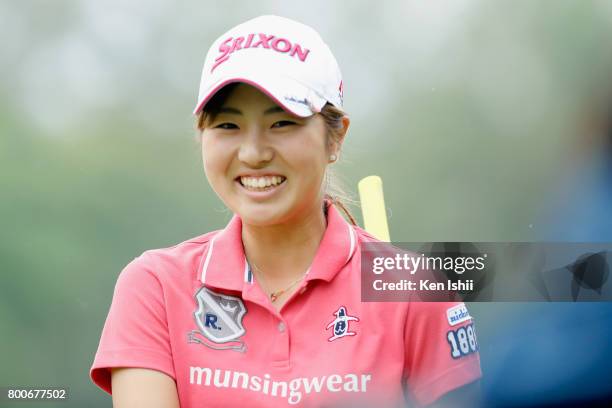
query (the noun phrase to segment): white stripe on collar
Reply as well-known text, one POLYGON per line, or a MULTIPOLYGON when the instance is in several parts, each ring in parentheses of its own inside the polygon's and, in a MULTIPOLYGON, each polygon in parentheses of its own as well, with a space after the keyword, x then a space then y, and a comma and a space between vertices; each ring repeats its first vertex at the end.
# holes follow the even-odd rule
POLYGON ((205 284, 205 279, 207 270, 211 257, 213 251, 214 243, 216 236, 210 241, 210 243, 206 257, 202 270, 201 278, 201 282, 205 284))
POLYGON ((345 262, 348 262, 351 257, 352 256, 355 249, 355 233, 353 228, 352 225, 351 225, 347 223, 348 229, 349 229, 350 243, 350 248, 349 253, 345 262))
POLYGON ((245 258, 244 280, 244 282, 252 284, 253 282, 253 276, 249 263, 248 263, 245 258))

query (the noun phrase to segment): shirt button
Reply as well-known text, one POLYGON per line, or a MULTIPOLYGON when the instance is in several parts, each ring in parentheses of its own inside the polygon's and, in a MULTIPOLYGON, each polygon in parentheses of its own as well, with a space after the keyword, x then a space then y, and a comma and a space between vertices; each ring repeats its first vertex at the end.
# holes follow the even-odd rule
POLYGON ((278 325, 278 328, 279 332, 284 332, 285 330, 285 324, 282 322, 281 321, 278 325))

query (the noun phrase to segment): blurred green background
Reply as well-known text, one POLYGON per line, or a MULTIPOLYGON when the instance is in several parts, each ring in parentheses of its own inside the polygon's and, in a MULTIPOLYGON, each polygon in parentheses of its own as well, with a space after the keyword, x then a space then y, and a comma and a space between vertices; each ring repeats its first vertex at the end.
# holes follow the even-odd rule
MULTIPOLYGON (((214 39, 231 26, 261 14, 280 14, 315 27, 330 46, 343 70, 345 106, 353 121, 337 171, 353 192, 359 179, 373 173, 383 177, 392 238, 397 241, 532 241, 542 233, 541 213, 546 211, 548 198, 584 147, 583 136, 589 134, 589 109, 612 88, 612 1, 445 1, 331 2, 232 1, 228 3, 160 0, 62 1, 26 0, 0 3, 0 23, 3 33, 0 63, 0 268, 3 277, 0 287, 1 354, 0 386, 69 386, 70 400, 62 404, 44 403, 45 407, 110 406, 110 398, 90 382, 88 374, 110 302, 116 277, 126 264, 147 249, 165 247, 225 225, 231 216, 206 182, 191 117, 205 53, 214 39)), ((531 305, 473 304, 472 312, 479 320, 479 339, 485 349, 487 334, 496 331, 496 312, 519 314, 531 305)))

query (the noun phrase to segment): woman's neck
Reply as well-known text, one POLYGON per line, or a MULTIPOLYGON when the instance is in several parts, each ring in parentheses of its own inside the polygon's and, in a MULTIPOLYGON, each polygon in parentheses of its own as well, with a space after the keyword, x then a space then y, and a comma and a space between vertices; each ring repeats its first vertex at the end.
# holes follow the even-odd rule
POLYGON ((323 202, 316 204, 299 220, 271 226, 261 227, 250 225, 243 223, 242 228, 242 239, 246 257, 269 281, 281 281, 294 279, 302 275, 311 264, 313 260, 326 229, 327 223, 323 209, 323 202))

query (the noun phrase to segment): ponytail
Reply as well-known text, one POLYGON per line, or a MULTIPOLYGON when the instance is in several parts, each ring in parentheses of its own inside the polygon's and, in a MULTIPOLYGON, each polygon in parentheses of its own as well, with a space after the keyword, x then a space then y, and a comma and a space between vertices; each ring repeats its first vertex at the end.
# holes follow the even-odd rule
MULTIPOLYGON (((352 225, 359 226, 348 208, 348 205, 359 206, 359 203, 348 194, 346 189, 339 183, 332 169, 328 166, 325 176, 324 198, 329 201, 345 215, 352 225)), ((322 109, 320 113, 325 123, 327 131, 328 145, 339 143, 344 135, 342 119, 346 113, 328 102, 322 109)))
POLYGON ((328 194, 325 194, 325 198, 324 199, 328 201, 337 208, 343 212, 348 219, 351 224, 355 226, 359 226, 357 222, 351 213, 347 208, 342 202, 341 200, 328 194))

